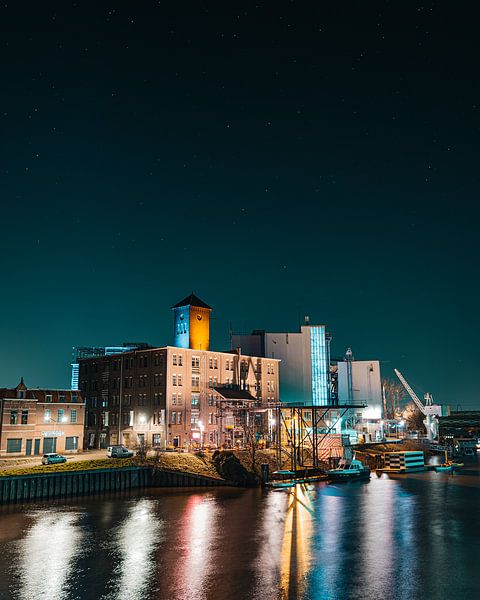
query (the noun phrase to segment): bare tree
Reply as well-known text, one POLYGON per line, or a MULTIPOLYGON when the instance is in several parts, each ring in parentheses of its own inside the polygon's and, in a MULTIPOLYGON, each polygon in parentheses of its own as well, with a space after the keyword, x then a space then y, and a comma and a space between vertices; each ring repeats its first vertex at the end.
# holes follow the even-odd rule
POLYGON ((383 377, 382 382, 384 397, 384 415, 386 419, 393 419, 398 418, 400 411, 400 407, 407 397, 407 393, 402 384, 398 381, 383 377))
POLYGON ((412 400, 405 408, 402 413, 402 418, 404 419, 406 428, 410 430, 422 430, 425 426, 423 422, 424 416, 412 400))
POLYGON ((257 427, 255 407, 249 407, 247 408, 243 408, 240 412, 240 418, 241 426, 244 436, 244 447, 248 450, 253 472, 256 472, 256 465, 257 451, 259 448, 259 444, 261 436, 258 435, 259 432, 257 427))

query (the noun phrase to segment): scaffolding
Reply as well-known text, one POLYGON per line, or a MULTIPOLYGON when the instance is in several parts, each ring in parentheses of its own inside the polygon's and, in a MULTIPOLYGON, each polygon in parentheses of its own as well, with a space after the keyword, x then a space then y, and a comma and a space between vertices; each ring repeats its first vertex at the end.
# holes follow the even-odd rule
MULTIPOLYGON (((321 469, 325 464, 325 453, 327 449, 326 443, 336 427, 350 409, 360 409, 365 407, 366 403, 357 403, 318 405, 300 405, 284 403, 279 403, 276 407, 277 442, 276 447, 276 457, 278 469, 286 467, 294 471, 309 469, 321 469)), ((340 434, 338 439, 343 441, 340 434)))

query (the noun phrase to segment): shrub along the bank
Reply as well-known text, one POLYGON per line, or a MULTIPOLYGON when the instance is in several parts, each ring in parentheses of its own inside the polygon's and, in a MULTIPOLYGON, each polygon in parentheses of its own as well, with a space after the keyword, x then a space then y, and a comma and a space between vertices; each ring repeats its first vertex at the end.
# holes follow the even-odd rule
POLYGON ((241 486, 255 486, 259 485, 260 481, 256 474, 246 469, 239 460, 237 456, 231 451, 215 451, 212 457, 213 463, 218 473, 225 479, 241 486))

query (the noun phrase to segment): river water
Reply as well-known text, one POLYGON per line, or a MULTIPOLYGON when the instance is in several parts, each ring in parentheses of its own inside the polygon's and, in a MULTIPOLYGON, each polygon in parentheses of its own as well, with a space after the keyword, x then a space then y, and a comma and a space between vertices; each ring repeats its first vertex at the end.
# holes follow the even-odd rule
POLYGON ((0 599, 35 600, 112 599, 119 600, 225 600, 295 598, 306 600, 342 599, 449 599, 478 598, 480 594, 480 472, 475 468, 466 468, 462 474, 453 476, 431 472, 393 478, 373 476, 368 483, 297 485, 296 492, 228 489, 181 491, 155 489, 134 493, 0 508, 0 599))

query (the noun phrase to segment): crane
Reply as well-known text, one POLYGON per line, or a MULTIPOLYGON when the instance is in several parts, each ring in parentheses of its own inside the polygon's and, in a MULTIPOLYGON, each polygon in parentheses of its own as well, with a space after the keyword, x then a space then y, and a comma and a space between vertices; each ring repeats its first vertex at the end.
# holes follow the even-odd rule
POLYGON ((438 416, 441 416, 442 412, 442 407, 439 405, 433 404, 433 399, 431 393, 426 393, 424 396, 425 404, 423 404, 403 376, 396 368, 394 371, 400 381, 412 399, 414 403, 420 411, 425 417, 423 421, 427 432, 427 438, 431 441, 438 436, 438 416))

